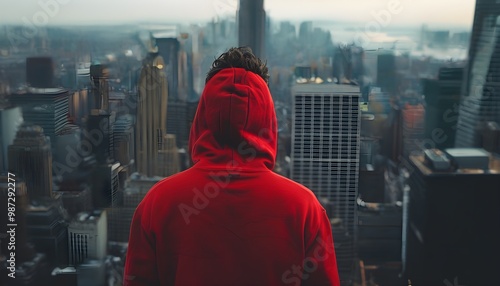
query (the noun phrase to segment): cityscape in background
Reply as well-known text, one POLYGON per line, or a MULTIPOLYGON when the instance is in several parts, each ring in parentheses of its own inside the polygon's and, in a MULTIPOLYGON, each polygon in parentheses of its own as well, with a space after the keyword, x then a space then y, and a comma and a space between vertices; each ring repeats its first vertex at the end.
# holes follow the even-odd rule
POLYGON ((500 5, 493 0, 477 0, 472 28, 433 28, 429 25, 380 28, 386 24, 374 18, 379 32, 367 30, 366 25, 320 21, 276 21, 265 12, 263 0, 240 0, 236 15, 218 15, 205 24, 174 24, 29 26, 0 23, 0 205, 0 285, 122 285, 130 225, 135 209, 155 183, 192 166, 188 146, 189 132, 205 82, 205 78, 214 59, 231 47, 248 46, 268 64, 270 76, 269 87, 274 101, 278 122, 278 154, 274 171, 307 186, 315 193, 330 217, 342 285, 493 285, 499 282, 495 273, 500 266, 500 105, 500 5), (6 206, 13 192, 15 197, 15 271, 10 271, 9 216, 6 206), (11 174, 15 175, 15 192, 10 190, 11 174))

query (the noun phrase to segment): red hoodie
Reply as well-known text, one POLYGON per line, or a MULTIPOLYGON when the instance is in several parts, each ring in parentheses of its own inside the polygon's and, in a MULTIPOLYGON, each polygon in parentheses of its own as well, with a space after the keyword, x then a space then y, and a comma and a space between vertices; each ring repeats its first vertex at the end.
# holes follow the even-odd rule
POLYGON ((240 68, 230 68, 222 70, 206 83, 190 133, 189 147, 194 164, 192 168, 162 180, 151 189, 137 208, 132 222, 123 285, 340 285, 329 219, 313 193, 307 188, 273 172, 277 147, 277 122, 272 99, 265 81, 257 75, 240 68))

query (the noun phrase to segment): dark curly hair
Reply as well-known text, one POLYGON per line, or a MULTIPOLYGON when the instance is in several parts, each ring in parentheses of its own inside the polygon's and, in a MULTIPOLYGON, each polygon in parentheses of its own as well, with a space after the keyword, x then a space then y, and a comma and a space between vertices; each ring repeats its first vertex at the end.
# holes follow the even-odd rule
POLYGON ((263 62, 257 57, 252 52, 251 48, 247 47, 239 47, 237 48, 233 47, 226 52, 220 55, 212 64, 211 68, 207 74, 205 84, 216 74, 221 70, 227 68, 243 68, 256 74, 263 78, 266 83, 268 83, 269 77, 268 67, 265 62, 263 62))

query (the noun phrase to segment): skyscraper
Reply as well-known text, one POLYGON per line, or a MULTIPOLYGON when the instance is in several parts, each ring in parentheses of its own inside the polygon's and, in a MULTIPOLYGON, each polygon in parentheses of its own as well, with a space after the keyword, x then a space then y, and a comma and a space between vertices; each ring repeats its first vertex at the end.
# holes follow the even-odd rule
POLYGON ((500 125, 500 91, 498 87, 500 79, 500 6, 496 0, 477 0, 476 3, 472 34, 469 51, 468 60, 468 65, 465 70, 464 84, 459 115, 456 142, 456 147, 480 147, 480 133, 478 129, 484 122, 493 121, 500 125))
POLYGON ((29 87, 24 91, 10 95, 9 100, 11 104, 22 107, 24 122, 38 125, 43 128, 43 132, 53 140, 64 129, 67 124, 67 119, 69 108, 69 94, 67 90, 54 87, 53 82, 54 75, 53 66, 51 58, 40 57, 42 58, 28 58, 26 61, 26 72, 27 82, 29 87))
POLYGON ((103 260, 106 255, 107 243, 107 213, 104 209, 103 211, 95 211, 91 213, 80 213, 77 218, 71 222, 68 228, 69 261, 70 265, 77 265, 88 259, 92 259, 103 260))
POLYGON ((397 88, 396 67, 396 57, 393 51, 386 51, 383 53, 379 53, 377 59, 377 84, 381 87, 384 92, 388 92, 392 94, 396 92, 397 88))
POLYGON ((249 46, 257 57, 261 58, 265 58, 265 38, 266 16, 264 9, 264 0, 239 0, 238 17, 238 46, 249 46))
POLYGON ((180 43, 176 36, 176 31, 169 34, 154 34, 156 45, 158 48, 158 55, 161 56, 162 62, 162 72, 166 77, 168 84, 168 93, 170 101, 176 101, 185 96, 179 94, 179 61, 180 43))
POLYGON ((91 97, 92 103, 91 108, 94 109, 104 110, 109 113, 109 87, 107 77, 108 79, 108 70, 106 66, 100 64, 90 65, 91 88, 91 97))
POLYGON ((457 121, 458 117, 456 115, 458 111, 462 82, 463 68, 440 68, 438 79, 422 79, 423 91, 426 103, 425 118, 425 138, 433 141, 438 149, 450 148, 454 146, 457 121))
POLYGON ((136 148, 137 170, 139 173, 149 177, 162 175, 158 173, 159 167, 158 155, 160 150, 160 144, 166 134, 167 112, 167 102, 168 98, 166 77, 164 71, 165 64, 162 57, 155 53, 150 53, 146 59, 140 76, 136 128, 136 148))
POLYGON ((56 136, 61 133, 66 126, 69 107, 69 94, 67 90, 59 88, 44 88, 30 87, 25 91, 10 95, 9 100, 13 105, 21 107, 24 120, 24 122, 38 125, 43 128, 45 135, 50 137, 51 140, 55 140, 56 136))
MULTIPOLYGON (((496 270, 500 267, 500 246, 498 242, 500 238, 500 211, 498 204, 500 197, 498 190, 500 183, 500 174, 488 170, 472 169, 468 166, 460 166, 465 160, 455 160, 458 169, 450 171, 434 170, 426 163, 423 155, 411 155, 408 160, 412 171, 408 181, 410 191, 405 193, 407 204, 403 223, 406 227, 404 243, 405 252, 404 263, 405 273, 415 286, 438 285, 447 285, 442 281, 458 279, 459 285, 494 285, 498 277, 496 270)), ((454 154, 460 154, 477 160, 479 151, 466 148, 445 150, 452 159, 457 159, 454 154)))
POLYGON ((20 107, 14 107, 6 105, 2 105, 0 102, 0 173, 7 172, 8 146, 12 144, 16 135, 17 131, 19 127, 23 121, 22 112, 20 107))
POLYGON ((303 184, 309 188, 319 197, 328 199, 333 205, 333 217, 342 220, 341 233, 333 237, 340 247, 336 252, 340 276, 342 280, 349 280, 355 255, 356 216, 358 187, 360 143, 360 115, 359 100, 361 95, 359 87, 347 85, 325 84, 297 84, 292 89, 293 96, 292 117, 291 178, 303 184))
POLYGON ((117 205, 117 197, 119 189, 119 183, 118 176, 120 169, 120 163, 116 163, 114 164, 101 164, 95 167, 92 177, 92 194, 93 206, 97 208, 104 208, 117 205))
POLYGON ((12 145, 8 146, 8 162, 9 170, 25 180, 30 201, 45 198, 52 198, 52 156, 50 144, 50 140, 44 135, 43 130, 40 126, 36 126, 24 125, 19 129, 12 145))

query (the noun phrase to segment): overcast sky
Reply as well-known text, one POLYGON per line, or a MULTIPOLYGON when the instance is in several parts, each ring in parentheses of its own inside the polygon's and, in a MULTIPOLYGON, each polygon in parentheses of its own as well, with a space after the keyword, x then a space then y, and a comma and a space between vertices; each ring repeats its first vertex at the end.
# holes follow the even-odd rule
MULTIPOLYGON (((0 0, 0 24, 7 23, 23 23, 23 21, 46 21, 50 24, 79 24, 124 23, 141 21, 145 22, 192 23, 202 23, 217 16, 234 15, 237 7, 238 0, 14 0, 0 0), (48 8, 43 9, 41 3, 46 3, 48 8)), ((265 0, 265 9, 274 20, 322 20, 343 21, 366 23, 375 19, 377 14, 390 15, 390 19, 381 18, 380 22, 391 26, 410 25, 414 26, 426 23, 431 27, 454 26, 470 28, 472 24, 475 1, 470 0, 300 0, 265 0), (393 9, 387 9, 391 4, 393 9)))

